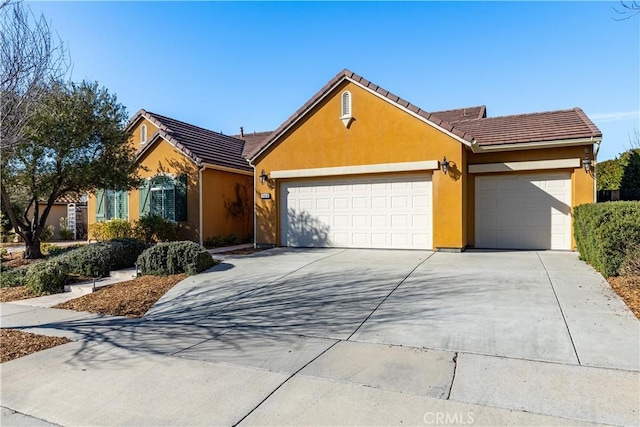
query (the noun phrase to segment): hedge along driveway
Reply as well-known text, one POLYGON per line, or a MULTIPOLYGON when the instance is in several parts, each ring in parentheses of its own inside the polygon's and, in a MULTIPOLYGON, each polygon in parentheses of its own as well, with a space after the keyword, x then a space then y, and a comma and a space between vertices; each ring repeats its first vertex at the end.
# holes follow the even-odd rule
POLYGON ((617 276, 624 261, 634 247, 640 247, 640 202, 608 202, 604 203, 579 205, 574 210, 574 233, 578 250, 582 257, 606 277, 617 276))

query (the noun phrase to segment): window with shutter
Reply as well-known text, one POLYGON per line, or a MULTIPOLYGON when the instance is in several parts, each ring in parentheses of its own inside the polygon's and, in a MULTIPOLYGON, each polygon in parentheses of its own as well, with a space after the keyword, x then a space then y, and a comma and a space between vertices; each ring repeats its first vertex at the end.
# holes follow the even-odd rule
POLYGON ((175 218, 176 221, 187 221, 187 174, 183 174, 178 177, 176 182, 175 191, 175 211, 176 209, 175 218))
POLYGON ((151 183, 150 180, 145 180, 144 184, 139 190, 139 213, 140 217, 150 214, 150 187, 151 183))
POLYGON ((101 222, 105 220, 105 190, 97 190, 95 194, 96 200, 96 205, 95 218, 96 222, 101 222))
POLYGON ((150 201, 150 214, 159 216, 172 221, 176 221, 176 182, 170 177, 161 176, 153 179, 151 183, 150 193, 149 197, 150 201))

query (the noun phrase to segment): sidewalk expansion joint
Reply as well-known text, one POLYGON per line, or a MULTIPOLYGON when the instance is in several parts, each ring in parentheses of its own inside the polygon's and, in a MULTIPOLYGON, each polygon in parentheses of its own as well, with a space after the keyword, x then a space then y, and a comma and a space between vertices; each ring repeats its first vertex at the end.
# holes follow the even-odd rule
POLYGON ((538 251, 536 254, 541 263, 543 267, 557 303, 564 323, 572 346, 575 355, 579 365, 583 365, 581 361, 576 348, 565 314, 561 304, 559 298, 548 270, 541 257, 538 251))
POLYGON ((338 340, 323 351, 307 363, 293 373, 291 375, 275 388, 263 399, 253 408, 240 419, 232 425, 235 427, 242 422, 267 400, 296 375, 303 370, 312 363, 321 357, 339 343, 344 340, 338 340))

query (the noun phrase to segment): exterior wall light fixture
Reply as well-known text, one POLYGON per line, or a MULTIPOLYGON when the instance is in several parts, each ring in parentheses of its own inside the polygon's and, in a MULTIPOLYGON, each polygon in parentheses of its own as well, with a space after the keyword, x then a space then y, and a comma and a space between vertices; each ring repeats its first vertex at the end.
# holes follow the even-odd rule
POLYGON ((592 164, 591 160, 590 160, 588 155, 586 155, 584 160, 582 160, 582 165, 585 171, 586 172, 588 173, 590 171, 592 164))
POLYGON ((440 164, 442 170, 445 175, 447 174, 449 169, 450 163, 446 158, 446 156, 445 156, 440 164))
POLYGON ((268 176, 263 169, 259 177, 260 179, 260 183, 264 185, 267 180, 268 180, 268 176))

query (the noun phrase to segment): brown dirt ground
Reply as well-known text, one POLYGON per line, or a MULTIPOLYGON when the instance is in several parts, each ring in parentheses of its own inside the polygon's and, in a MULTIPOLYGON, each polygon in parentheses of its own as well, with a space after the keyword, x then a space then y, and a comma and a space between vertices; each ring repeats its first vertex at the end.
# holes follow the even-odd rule
POLYGON ((624 301, 636 316, 640 320, 640 276, 621 276, 619 277, 612 277, 607 280, 613 289, 624 301))
POLYGON ((54 308, 68 309, 72 310, 134 318, 142 317, 155 302, 171 288, 187 276, 183 274, 167 276, 144 276, 97 290, 96 292, 56 305, 54 308))
POLYGON ((40 351, 70 342, 69 339, 62 337, 53 337, 41 335, 10 329, 0 329, 0 363, 2 363, 40 351))
POLYGON ((0 302, 8 302, 20 300, 37 297, 38 296, 34 294, 25 286, 19 286, 13 287, 0 288, 0 302))

